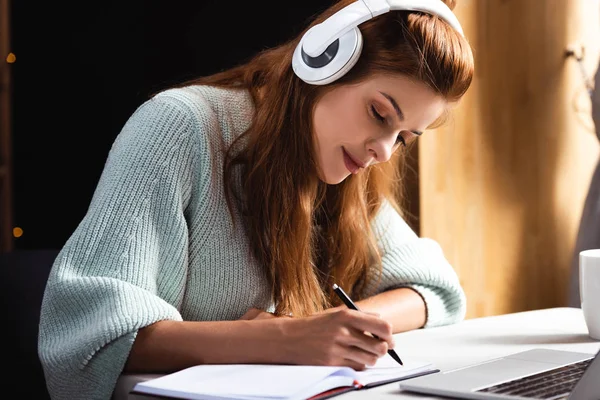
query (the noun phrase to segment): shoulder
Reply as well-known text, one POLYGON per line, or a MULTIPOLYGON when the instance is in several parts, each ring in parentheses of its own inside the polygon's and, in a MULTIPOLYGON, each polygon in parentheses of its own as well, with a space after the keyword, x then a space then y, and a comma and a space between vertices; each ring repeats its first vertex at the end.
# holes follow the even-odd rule
POLYGON ((155 107, 164 107, 171 108, 191 119, 196 125, 205 128, 217 129, 226 135, 231 134, 236 136, 242 131, 246 130, 252 119, 254 109, 250 94, 244 89, 228 89, 205 86, 187 86, 187 87, 168 89, 159 93, 147 102, 155 103, 155 107))
POLYGON ((167 89, 155 95, 140 105, 129 118, 115 144, 119 142, 140 144, 140 143, 167 148, 195 145, 208 146, 227 144, 246 130, 251 122, 253 114, 253 106, 250 95, 247 91, 198 86, 167 89))

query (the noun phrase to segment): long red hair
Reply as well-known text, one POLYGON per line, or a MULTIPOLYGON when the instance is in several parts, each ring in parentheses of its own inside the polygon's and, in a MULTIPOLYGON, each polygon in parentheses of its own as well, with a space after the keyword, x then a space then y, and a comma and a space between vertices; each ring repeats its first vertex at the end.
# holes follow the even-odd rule
MULTIPOLYGON (((457 101, 471 85, 474 65, 471 48, 465 39, 439 18, 420 13, 394 11, 379 16, 360 25, 364 43, 361 55, 356 65, 340 80, 325 86, 308 85, 295 76, 291 67, 292 54, 302 35, 277 47, 262 51, 248 62, 223 72, 193 80, 184 84, 198 84, 249 90, 256 110, 251 125, 227 150, 224 167, 225 187, 230 210, 237 206, 241 212, 254 255, 265 268, 271 287, 277 313, 305 316, 339 303, 331 288, 334 281, 359 300, 370 282, 380 278, 381 260, 377 243, 369 224, 385 198, 399 211, 403 157, 398 151, 389 162, 375 165, 356 175, 351 175, 338 185, 327 185, 318 179, 317 165, 313 152, 312 115, 315 104, 324 93, 341 85, 358 82, 376 74, 404 74, 422 81, 449 101, 457 101), (242 192, 236 194, 236 189, 240 178, 242 192), (241 175, 235 175, 239 166, 241 175)), ((313 24, 318 23, 353 1, 341 0, 314 20, 313 24)), ((447 1, 448 6, 454 7, 454 2, 447 1)))

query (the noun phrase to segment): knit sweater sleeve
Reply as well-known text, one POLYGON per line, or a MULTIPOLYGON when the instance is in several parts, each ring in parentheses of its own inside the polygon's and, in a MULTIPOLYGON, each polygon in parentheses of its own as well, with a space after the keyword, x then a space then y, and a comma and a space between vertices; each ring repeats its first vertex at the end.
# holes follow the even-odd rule
POLYGON ((63 247, 53 265, 43 297, 39 327, 38 350, 50 395, 54 399, 110 399, 115 385, 124 366, 138 330, 160 320, 183 320, 178 310, 185 290, 187 262, 187 239, 186 206, 189 202, 193 185, 202 184, 200 161, 201 139, 196 136, 198 120, 189 109, 175 99, 163 97, 148 100, 132 114, 113 144, 87 213, 63 247))
POLYGON ((437 242, 428 238, 419 238, 389 202, 385 201, 372 222, 372 227, 382 252, 382 272, 381 279, 371 284, 366 290, 371 295, 395 288, 406 287, 411 288, 421 295, 426 305, 427 316, 425 328, 455 323, 465 318, 466 309, 466 298, 456 273, 445 257, 441 248, 437 242))

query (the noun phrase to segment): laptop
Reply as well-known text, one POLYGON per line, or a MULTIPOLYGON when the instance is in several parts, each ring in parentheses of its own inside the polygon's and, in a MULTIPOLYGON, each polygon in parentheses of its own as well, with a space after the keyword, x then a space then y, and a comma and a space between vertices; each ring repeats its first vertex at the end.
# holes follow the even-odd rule
POLYGON ((529 400, 534 399, 557 400, 600 400, 600 351, 596 354, 591 354, 550 349, 539 348, 513 354, 457 369, 410 379, 400 383, 400 388, 405 391, 463 399, 484 399, 529 400))

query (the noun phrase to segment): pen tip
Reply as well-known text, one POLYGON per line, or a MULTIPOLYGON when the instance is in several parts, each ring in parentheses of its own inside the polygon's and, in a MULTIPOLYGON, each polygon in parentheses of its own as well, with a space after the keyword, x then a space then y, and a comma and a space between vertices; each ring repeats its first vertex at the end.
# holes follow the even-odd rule
POLYGON ((333 288, 334 290, 338 288, 338 285, 337 284, 333 284, 333 288))

